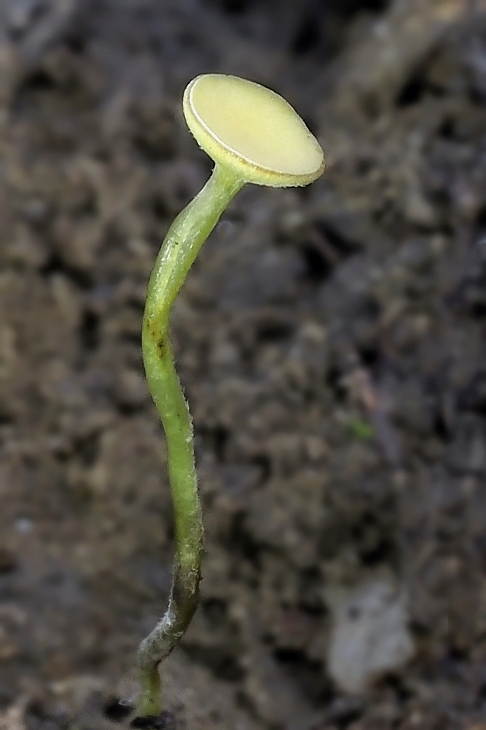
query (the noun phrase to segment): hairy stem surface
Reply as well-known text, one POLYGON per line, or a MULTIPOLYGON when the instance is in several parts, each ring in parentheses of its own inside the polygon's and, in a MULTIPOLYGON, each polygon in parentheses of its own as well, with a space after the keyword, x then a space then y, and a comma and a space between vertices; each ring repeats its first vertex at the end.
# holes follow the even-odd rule
POLYGON ((175 550, 172 587, 166 612, 149 635, 142 641, 139 650, 141 691, 138 710, 139 717, 157 715, 161 709, 159 664, 174 648, 185 632, 197 607, 203 545, 203 528, 195 465, 192 421, 175 368, 169 337, 169 315, 172 304, 200 248, 215 226, 224 210, 244 183, 230 171, 216 164, 212 175, 200 193, 178 216, 169 229, 158 256, 149 282, 142 331, 142 350, 148 385, 163 425, 167 443, 169 479, 173 505, 175 533, 175 550))

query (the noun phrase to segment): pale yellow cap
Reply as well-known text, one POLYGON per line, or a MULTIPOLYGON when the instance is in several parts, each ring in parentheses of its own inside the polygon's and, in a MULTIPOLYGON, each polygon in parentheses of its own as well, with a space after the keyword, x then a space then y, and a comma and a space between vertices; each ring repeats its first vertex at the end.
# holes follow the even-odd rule
POLYGON ((317 179, 324 170, 324 154, 318 142, 292 106, 278 94, 256 83, 238 77, 218 74, 200 75, 188 84, 184 94, 183 105, 185 117, 190 130, 199 144, 214 161, 230 167, 246 182, 279 187, 307 185, 317 179))

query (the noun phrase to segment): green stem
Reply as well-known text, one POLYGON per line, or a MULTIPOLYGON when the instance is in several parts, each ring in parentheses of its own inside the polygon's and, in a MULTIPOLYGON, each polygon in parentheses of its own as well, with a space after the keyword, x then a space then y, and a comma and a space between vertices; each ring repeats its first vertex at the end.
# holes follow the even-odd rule
POLYGON ((148 385, 163 425, 167 442, 169 478, 173 503, 175 534, 175 553, 172 585, 166 612, 149 635, 142 641, 139 650, 139 659, 141 690, 138 709, 139 717, 157 715, 160 711, 160 687, 159 664, 173 649, 184 634, 197 607, 203 547, 203 528, 195 465, 192 421, 175 368, 169 338, 169 315, 172 304, 200 248, 215 226, 226 207, 244 183, 231 171, 216 164, 212 175, 200 193, 178 216, 169 229, 158 256, 149 282, 142 331, 142 350, 148 385))

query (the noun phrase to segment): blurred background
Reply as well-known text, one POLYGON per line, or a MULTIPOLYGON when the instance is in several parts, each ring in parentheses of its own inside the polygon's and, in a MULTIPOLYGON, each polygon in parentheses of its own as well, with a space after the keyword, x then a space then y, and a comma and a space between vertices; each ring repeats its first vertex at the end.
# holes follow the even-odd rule
POLYGON ((171 580, 172 527, 162 434, 145 385, 140 354, 140 326, 147 279, 167 225, 209 177, 210 162, 187 132, 181 113, 183 86, 199 72, 230 72, 264 83, 282 94, 298 109, 327 152, 328 168, 323 178, 305 190, 270 190, 248 186, 236 199, 197 260, 172 314, 178 368, 193 412, 207 537, 201 605, 182 645, 164 666, 166 703, 181 728, 253 730, 486 730, 486 1, 457 0, 0 0, 0 729, 7 730, 115 729, 123 717, 117 702, 136 694, 135 650, 163 610, 171 580))

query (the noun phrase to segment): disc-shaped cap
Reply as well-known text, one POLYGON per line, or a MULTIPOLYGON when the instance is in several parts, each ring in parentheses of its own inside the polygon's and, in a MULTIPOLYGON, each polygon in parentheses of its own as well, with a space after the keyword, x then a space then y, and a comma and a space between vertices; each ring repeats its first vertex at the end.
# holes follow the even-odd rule
POLYGON ((231 168, 246 182, 279 187, 307 185, 319 177, 324 169, 324 154, 318 142, 290 104, 278 94, 254 82, 228 75, 210 74, 199 76, 189 83, 184 93, 183 106, 185 117, 189 128, 199 144, 215 162, 231 168))

